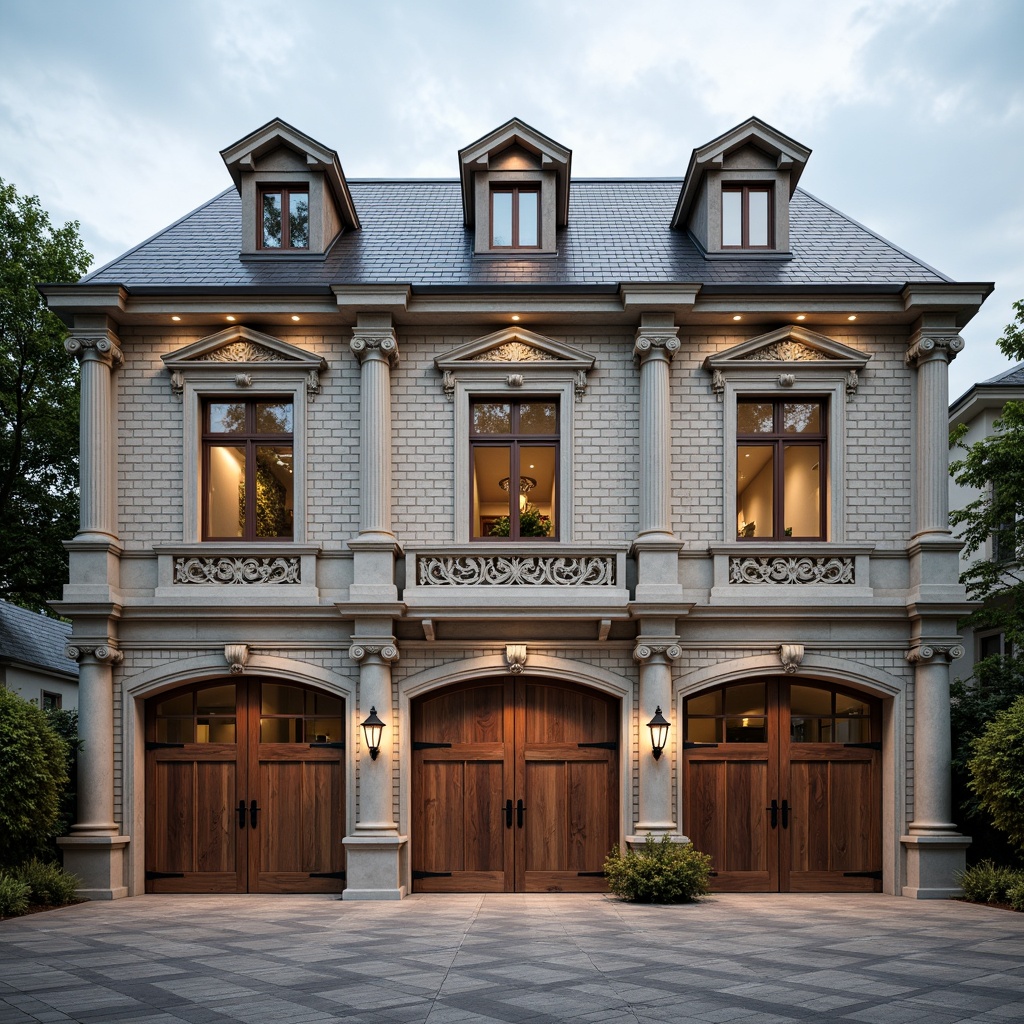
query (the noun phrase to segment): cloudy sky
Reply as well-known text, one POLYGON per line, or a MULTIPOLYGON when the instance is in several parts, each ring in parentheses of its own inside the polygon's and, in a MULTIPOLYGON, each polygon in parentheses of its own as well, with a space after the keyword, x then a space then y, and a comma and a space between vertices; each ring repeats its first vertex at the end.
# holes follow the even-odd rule
POLYGON ((0 177, 40 199, 55 221, 76 219, 98 266, 218 193, 230 183, 218 151, 277 115, 339 152, 347 177, 457 176, 456 150, 515 115, 573 149, 574 176, 681 176, 693 149, 754 113, 814 150, 800 185, 952 277, 967 281, 994 281, 997 289, 964 334, 968 346, 951 367, 951 397, 1010 366, 993 345, 1024 292, 1024 3, 1016 0, 523 0, 513 3, 455 0, 175 0, 0 0, 0 177))

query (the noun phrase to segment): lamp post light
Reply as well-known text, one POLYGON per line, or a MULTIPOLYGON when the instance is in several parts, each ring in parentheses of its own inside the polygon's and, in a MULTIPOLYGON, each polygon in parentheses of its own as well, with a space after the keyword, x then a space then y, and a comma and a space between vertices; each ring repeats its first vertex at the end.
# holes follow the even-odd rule
POLYGON ((652 753, 655 760, 659 760, 667 741, 670 722, 663 717, 661 706, 659 704, 653 717, 648 724, 651 733, 652 753))
POLYGON ((376 760, 379 753, 382 734, 385 723, 378 717, 375 706, 371 708, 369 716, 361 724, 365 742, 369 752, 371 760, 376 760))

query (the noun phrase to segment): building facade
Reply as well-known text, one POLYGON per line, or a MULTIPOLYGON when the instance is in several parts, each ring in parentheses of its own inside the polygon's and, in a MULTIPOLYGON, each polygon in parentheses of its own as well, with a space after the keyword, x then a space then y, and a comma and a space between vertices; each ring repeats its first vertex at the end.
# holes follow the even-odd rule
POLYGON ((77 665, 64 656, 71 629, 68 624, 27 610, 0 600, 0 687, 13 691, 44 709, 62 708, 72 710, 77 707, 77 665))
POLYGON ((49 306, 65 318, 82 382, 82 514, 61 610, 75 622, 68 652, 79 662, 82 751, 80 820, 64 843, 66 860, 96 899, 152 891, 339 891, 347 899, 397 899, 411 891, 583 891, 600 889, 606 852, 650 834, 689 838, 713 857, 718 888, 752 891, 880 890, 923 898, 949 896, 968 841, 950 821, 948 684, 965 603, 947 519, 947 366, 990 285, 954 282, 796 187, 810 150, 754 118, 695 150, 683 179, 572 180, 570 150, 515 119, 460 151, 453 181, 347 181, 335 152, 277 120, 223 151, 231 188, 77 285, 44 287, 49 306))

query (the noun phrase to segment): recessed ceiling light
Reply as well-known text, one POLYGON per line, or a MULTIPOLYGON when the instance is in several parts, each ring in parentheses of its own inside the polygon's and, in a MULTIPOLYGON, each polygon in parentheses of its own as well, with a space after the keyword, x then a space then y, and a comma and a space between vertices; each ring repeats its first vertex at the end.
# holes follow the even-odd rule
POLYGON ((847 317, 848 321, 854 321, 858 318, 857 317, 856 315, 850 315, 847 317))
POLYGON ((743 318, 742 317, 741 315, 735 315, 731 318, 735 321, 739 321, 743 318))
POLYGON ((301 319, 298 315, 292 315, 290 320, 297 322, 301 319))
POLYGON ((799 315, 798 314, 796 318, 798 321, 802 321, 806 319, 806 315, 802 314, 799 315))
POLYGON ((177 315, 173 315, 171 318, 173 322, 174 321, 177 322, 181 320, 181 317, 177 315))
POLYGON ((235 321, 236 318, 232 315, 227 315, 226 318, 227 321, 235 321))
POLYGON ((512 321, 518 321, 520 320, 520 316, 518 315, 512 315, 511 318, 512 321))

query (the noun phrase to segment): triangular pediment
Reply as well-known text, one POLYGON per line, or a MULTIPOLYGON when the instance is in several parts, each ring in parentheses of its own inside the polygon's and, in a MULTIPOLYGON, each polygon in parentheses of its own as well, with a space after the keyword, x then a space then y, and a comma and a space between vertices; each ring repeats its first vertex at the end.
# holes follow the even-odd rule
POLYGON ((321 357, 267 334, 242 326, 233 326, 161 357, 168 369, 179 370, 211 363, 245 366, 270 363, 288 363, 298 370, 320 370, 326 368, 326 361, 321 357))
POLYGON ((803 362, 847 369, 861 369, 868 363, 870 355, 842 344, 824 335, 796 325, 789 325, 748 340, 704 359, 704 370, 719 370, 755 364, 770 364, 803 362))
POLYGON ((567 370, 589 370, 593 365, 595 359, 583 350, 519 327, 512 327, 498 331, 457 347, 434 360, 436 366, 444 372, 475 365, 500 363, 511 366, 534 365, 539 363, 556 364, 567 370))

